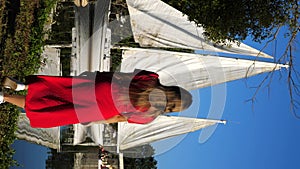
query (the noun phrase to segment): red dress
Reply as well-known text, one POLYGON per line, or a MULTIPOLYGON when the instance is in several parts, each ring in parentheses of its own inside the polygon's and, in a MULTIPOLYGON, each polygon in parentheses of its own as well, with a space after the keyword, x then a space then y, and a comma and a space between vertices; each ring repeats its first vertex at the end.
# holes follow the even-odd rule
MULTIPOLYGON (((147 109, 141 109, 119 99, 124 91, 128 91, 129 85, 119 81, 123 81, 117 78, 113 78, 113 72, 97 72, 90 76, 63 77, 57 76, 48 76, 38 75, 28 76, 26 80, 28 87, 28 93, 26 97, 25 106, 26 115, 30 120, 31 127, 46 128, 81 123, 85 123, 95 121, 105 120, 117 115, 124 115, 128 118, 128 122, 141 124, 150 122, 156 117, 147 116, 147 109), (123 112, 127 112, 127 114, 122 114, 123 112)), ((136 87, 143 87, 149 85, 149 84, 156 85, 158 80, 158 76, 156 73, 145 71, 138 71, 140 72, 131 73, 132 77, 131 82, 138 82, 136 87)), ((129 73, 117 73, 121 78, 124 74, 128 77, 129 73)))

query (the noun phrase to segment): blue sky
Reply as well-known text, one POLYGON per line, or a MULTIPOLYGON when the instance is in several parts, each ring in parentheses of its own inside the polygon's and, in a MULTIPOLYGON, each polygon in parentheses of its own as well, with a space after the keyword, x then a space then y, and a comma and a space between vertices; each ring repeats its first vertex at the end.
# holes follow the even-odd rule
POLYGON ((45 167, 45 160, 46 160, 48 156, 47 151, 48 153, 48 149, 45 147, 34 144, 21 140, 18 140, 14 142, 13 147, 16 151, 14 158, 20 165, 21 166, 11 167, 11 169, 44 169, 45 167))
MULTIPOLYGON (((239 80, 232 82, 226 84, 227 90, 226 103, 222 119, 229 121, 226 125, 219 125, 212 136, 204 143, 199 143, 200 131, 188 134, 182 142, 169 151, 165 153, 155 156, 158 161, 158 168, 163 169, 180 169, 184 168, 195 169, 242 169, 266 169, 299 168, 300 136, 300 119, 298 119, 290 112, 290 103, 287 82, 287 70, 276 71, 269 90, 265 87, 258 93, 256 101, 254 104, 245 101, 253 96, 255 89, 249 87, 253 87, 259 84, 266 74, 260 75, 246 79, 239 80)), ((198 117, 206 118, 210 106, 211 88, 205 88, 194 92, 199 92, 200 100, 199 112, 198 117)), ((277 51, 275 52, 275 42, 268 47, 265 52, 272 54, 276 53, 279 56, 285 45, 285 40, 281 38, 277 40, 277 51)), ((254 47, 260 49, 263 45, 254 43, 248 40, 245 43, 254 47)), ((299 59, 295 63, 299 72, 299 59)), ((296 54, 298 58, 300 53, 299 48, 296 54)), ((300 115, 300 109, 296 110, 300 115)), ((300 39, 298 35, 298 42, 300 39)), ((299 46, 297 42, 296 47, 299 46)))
MULTIPOLYGON (((265 74, 249 78, 227 83, 226 86, 227 93, 226 98, 226 103, 222 119, 229 121, 226 125, 219 125, 212 136, 204 143, 199 143, 200 130, 186 135, 182 141, 168 152, 156 156, 159 169, 180 169, 184 168, 195 169, 217 169, 221 168, 226 169, 254 169, 266 169, 299 168, 300 136, 300 119, 296 119, 290 111, 290 104, 286 77, 288 72, 284 70, 276 72, 270 87, 269 94, 267 88, 263 88, 257 96, 257 101, 253 104, 245 101, 253 96, 255 89, 251 89, 246 84, 256 87, 265 75, 265 74)), ((45 168, 45 160, 47 156, 47 148, 35 145, 22 141, 16 141, 13 146, 16 150, 15 158, 21 164, 23 169, 38 169, 45 168)), ((200 95, 200 104, 199 109, 189 110, 199 112, 198 117, 205 118, 210 107, 211 88, 207 88, 193 91, 193 95, 200 95)), ((277 42, 277 56, 283 49, 285 40, 280 38, 277 42)), ((248 41, 244 42, 260 50, 262 45, 248 41)), ((271 45, 265 52, 270 54, 274 54, 275 43, 271 45)), ((299 49, 296 54, 299 56, 300 53, 299 49)), ((299 65, 299 58, 295 64, 299 65)), ((298 35, 298 43, 300 39, 298 35)), ((300 110, 296 111, 300 114, 300 110)))

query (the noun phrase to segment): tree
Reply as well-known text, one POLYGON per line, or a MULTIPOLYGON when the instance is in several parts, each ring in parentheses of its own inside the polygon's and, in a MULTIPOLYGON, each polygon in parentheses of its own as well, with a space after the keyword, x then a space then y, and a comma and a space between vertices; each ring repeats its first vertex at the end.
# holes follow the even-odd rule
MULTIPOLYGON (((296 0, 213 0, 209 1, 205 0, 162 0, 165 2, 176 8, 188 16, 189 20, 194 22, 205 29, 204 35, 208 39, 220 44, 228 44, 228 42, 234 42, 238 43, 246 39, 246 37, 251 37, 253 41, 258 42, 267 41, 263 49, 267 47, 272 42, 276 40, 279 32, 283 27, 287 30, 284 35, 288 42, 285 48, 285 52, 277 59, 277 63, 289 63, 288 76, 288 82, 290 97, 291 109, 297 118, 300 118, 300 115, 295 114, 295 110, 300 104, 297 99, 300 95, 300 90, 299 85, 300 79, 300 73, 295 68, 295 64, 293 64, 295 60, 294 52, 297 45, 295 40, 300 30, 300 1, 296 0)), ((274 72, 270 72, 265 78, 257 87, 255 94, 251 100, 255 100, 256 95, 263 85, 266 82, 268 87, 272 79, 274 72)))
POLYGON ((59 153, 56 151, 58 150, 50 149, 51 151, 47 153, 49 153, 48 159, 46 161, 46 169, 52 169, 69 168, 73 168, 74 166, 74 153, 63 152, 59 153))
POLYGON ((75 17, 74 5, 74 1, 66 0, 68 1, 58 2, 55 11, 53 15, 53 21, 51 26, 51 30, 49 34, 49 36, 46 42, 48 44, 71 44, 72 42, 72 28, 75 27, 74 17, 75 17))
POLYGON ((224 40, 237 41, 243 40, 250 35, 254 41, 260 41, 270 37, 276 33, 273 30, 284 25, 287 25, 293 28, 299 27, 299 22, 295 19, 299 19, 299 9, 297 0, 215 0, 211 1, 201 0, 162 0, 181 11, 188 16, 190 20, 195 22, 205 28, 205 35, 210 39, 216 42, 224 42, 224 40))
POLYGON ((135 147, 124 151, 124 168, 127 169, 157 169, 157 162, 154 158, 153 156, 155 151, 151 145, 142 145, 144 146, 135 147))

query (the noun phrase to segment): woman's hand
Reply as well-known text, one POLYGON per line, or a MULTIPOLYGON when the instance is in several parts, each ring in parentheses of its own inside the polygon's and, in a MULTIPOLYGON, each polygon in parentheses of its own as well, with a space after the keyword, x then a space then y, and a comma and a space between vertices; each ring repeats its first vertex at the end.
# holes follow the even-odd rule
POLYGON ((117 116, 113 116, 113 117, 106 120, 92 122, 92 124, 99 124, 108 123, 106 124, 112 123, 123 122, 127 121, 127 118, 121 115, 115 115, 117 116))

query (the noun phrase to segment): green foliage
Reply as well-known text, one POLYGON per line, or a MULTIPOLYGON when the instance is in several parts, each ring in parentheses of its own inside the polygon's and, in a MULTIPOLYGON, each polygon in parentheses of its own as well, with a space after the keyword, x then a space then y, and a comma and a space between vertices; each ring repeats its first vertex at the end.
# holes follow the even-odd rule
POLYGON ((53 15, 53 23, 51 26, 51 33, 49 33, 49 37, 46 41, 47 44, 70 44, 72 40, 72 28, 75 27, 74 17, 75 17, 74 5, 73 1, 67 1, 63 2, 59 2, 57 5, 56 10, 53 15))
POLYGON ((257 0, 253 1, 245 0, 213 0, 209 1, 205 0, 162 0, 167 3, 168 3, 189 16, 189 19, 204 27, 205 31, 204 35, 206 35, 209 39, 219 43, 225 42, 226 39, 230 41, 240 41, 245 39, 249 34, 254 40, 259 42, 274 35, 273 29, 283 25, 286 25, 299 28, 299 23, 294 21, 290 17, 300 12, 298 7, 296 11, 292 9, 298 1, 282 0, 257 0))
POLYGON ((141 146, 132 148, 129 149, 124 152, 124 168, 127 169, 157 169, 157 162, 154 158, 153 156, 154 154, 154 148, 150 145, 145 145, 141 146))
POLYGON ((17 165, 17 161, 13 160, 13 155, 15 151, 10 146, 14 141, 16 138, 14 134, 14 132, 16 129, 16 125, 15 125, 18 118, 18 114, 17 110, 12 107, 6 106, 1 108, 0 121, 0 150, 1 148, 0 155, 0 167, 1 169, 5 169, 11 166, 17 165))
POLYGON ((116 71, 116 72, 120 71, 120 67, 122 59, 122 50, 120 49, 111 49, 111 60, 112 64, 111 67, 112 71, 116 71))
POLYGON ((125 165, 124 166, 125 169, 157 169, 157 161, 152 157, 147 157, 145 158, 131 158, 133 159, 125 158, 124 161, 125 165))
POLYGON ((51 149, 51 151, 49 155, 47 160, 46 161, 46 169, 69 169, 74 168, 74 161, 75 153, 71 152, 57 152, 57 150, 53 149, 51 149))
POLYGON ((41 63, 40 56, 43 50, 43 46, 45 45, 45 41, 44 37, 46 33, 44 30, 44 24, 48 22, 49 18, 49 13, 50 15, 51 10, 57 2, 57 0, 51 1, 53 0, 48 0, 44 1, 41 1, 37 4, 39 4, 38 8, 35 8, 34 18, 35 16, 35 18, 33 23, 31 27, 30 45, 28 54, 27 59, 26 58, 24 65, 26 69, 28 67, 33 69, 26 70, 24 71, 24 75, 30 75, 34 73, 36 73, 39 68, 41 63))
MULTIPOLYGON (((36 1, 9 1, 0 1, 0 40, 0 70, 3 76, 12 76, 18 79, 23 80, 25 76, 35 73, 40 66, 40 55, 42 51, 44 30, 44 25, 47 20, 52 7, 57 2, 52 0, 36 1)), ((19 109, 14 106, 7 104, 5 104, 0 106, 0 150, 1 148, 0 157, 0 168, 2 169, 9 168, 9 166, 17 165, 17 162, 13 160, 14 151, 11 147, 11 145, 17 137, 13 134, 17 129, 17 125, 16 125, 19 113, 19 109)))

